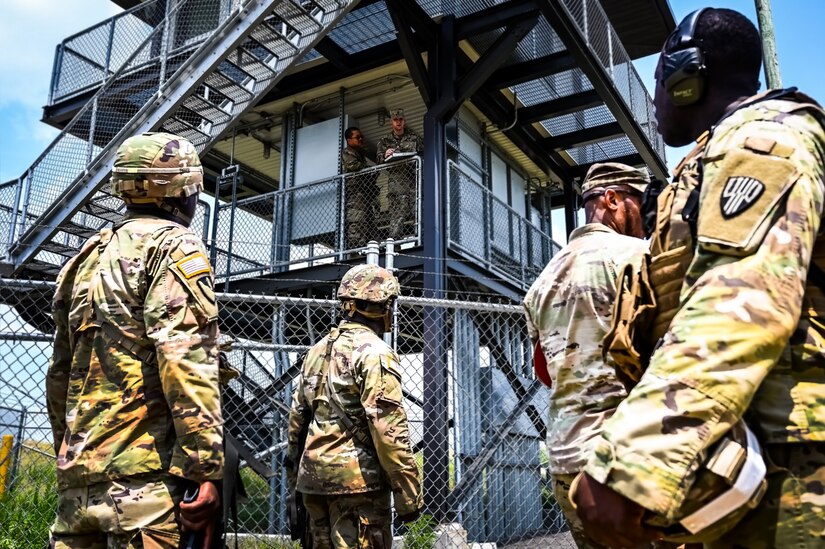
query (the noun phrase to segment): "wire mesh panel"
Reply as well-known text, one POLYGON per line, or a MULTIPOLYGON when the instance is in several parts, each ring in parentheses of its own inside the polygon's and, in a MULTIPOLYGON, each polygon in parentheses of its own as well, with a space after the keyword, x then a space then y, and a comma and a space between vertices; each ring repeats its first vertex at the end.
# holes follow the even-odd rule
POLYGON ((212 245, 219 251, 215 270, 218 278, 235 279, 264 271, 272 272, 322 263, 329 263, 363 251, 370 241, 381 242, 392 237, 396 243, 420 242, 420 221, 421 159, 414 157, 359 171, 297 185, 289 188, 237 201, 234 207, 232 202, 222 202, 219 207, 218 229, 212 245))
POLYGON ((491 271, 504 275, 520 284, 526 289, 538 275, 559 247, 551 238, 517 212, 510 206, 494 196, 492 192, 477 182, 474 177, 451 160, 448 164, 448 233, 450 246, 472 258, 479 260, 491 271))
MULTIPOLYGON (((403 374, 404 405, 409 420, 411 445, 422 473, 426 516, 410 526, 395 523, 394 535, 408 547, 434 547, 466 547, 475 543, 490 547, 573 547, 549 488, 543 439, 547 426, 548 390, 533 378, 529 343, 520 306, 402 297, 398 303, 394 341, 403 374), (429 481, 427 476, 443 474, 448 482, 442 487, 429 481), (444 329, 438 338, 429 337, 431 327, 440 322, 444 329), (432 423, 433 413, 444 413, 445 422, 432 423), (440 372, 433 365, 445 365, 440 372)), ((271 479, 263 478, 242 464, 241 474, 248 496, 240 505, 237 523, 229 522, 230 533, 237 529, 241 547, 290 547, 285 513, 286 483, 281 463, 286 447, 287 416, 298 372, 297 356, 320 339, 340 320, 339 302, 270 295, 219 294, 220 326, 228 360, 238 375, 223 386, 223 412, 226 430, 276 473, 271 479)), ((55 514, 56 494, 53 441, 45 406, 44 378, 52 350, 53 327, 49 313, 53 284, 5 279, 0 280, 0 389, 2 434, 14 435, 13 470, 0 501, 0 546, 42 549, 55 514)))

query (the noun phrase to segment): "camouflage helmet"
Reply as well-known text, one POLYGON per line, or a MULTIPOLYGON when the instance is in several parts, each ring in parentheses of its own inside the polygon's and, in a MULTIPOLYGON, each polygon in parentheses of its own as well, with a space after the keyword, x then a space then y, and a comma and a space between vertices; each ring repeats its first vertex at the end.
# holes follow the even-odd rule
POLYGON ((197 151, 190 141, 179 136, 167 133, 148 132, 126 139, 117 150, 111 180, 112 192, 128 203, 157 203, 168 197, 188 197, 203 190, 203 170, 197 151))
POLYGON ((340 300, 355 299, 376 303, 383 303, 390 299, 399 295, 400 291, 400 286, 396 278, 387 270, 377 265, 367 264, 356 266, 348 270, 341 280, 338 290, 337 296, 340 300))

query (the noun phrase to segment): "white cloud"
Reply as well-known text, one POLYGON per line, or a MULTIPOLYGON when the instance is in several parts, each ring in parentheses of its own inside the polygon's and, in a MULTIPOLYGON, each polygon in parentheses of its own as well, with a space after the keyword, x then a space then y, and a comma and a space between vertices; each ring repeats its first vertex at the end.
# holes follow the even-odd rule
POLYGON ((26 106, 39 108, 47 102, 56 45, 65 38, 112 16, 123 10, 109 0, 2 0, 0 16, 0 73, 2 80, 0 87, 0 107, 15 103, 26 106))

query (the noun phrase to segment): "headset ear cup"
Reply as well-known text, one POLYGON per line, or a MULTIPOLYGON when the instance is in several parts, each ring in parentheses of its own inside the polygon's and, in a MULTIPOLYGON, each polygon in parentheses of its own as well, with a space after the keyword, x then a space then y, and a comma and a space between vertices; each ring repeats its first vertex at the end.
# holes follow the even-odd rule
POLYGON ((701 98, 704 90, 705 70, 703 55, 700 49, 696 47, 691 47, 685 49, 672 52, 665 56, 663 70, 663 83, 673 104, 679 106, 689 105, 698 102, 701 98))

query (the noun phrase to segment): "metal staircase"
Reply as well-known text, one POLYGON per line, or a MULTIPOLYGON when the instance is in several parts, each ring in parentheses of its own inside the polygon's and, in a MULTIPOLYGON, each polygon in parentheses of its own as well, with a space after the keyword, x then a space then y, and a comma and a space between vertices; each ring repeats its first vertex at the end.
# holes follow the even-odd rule
MULTIPOLYGON (((228 5, 220 15, 203 9, 203 0, 170 1, 165 16, 127 61, 114 72, 49 147, 19 180, 0 186, 6 195, 13 195, 0 215, 6 222, 4 267, 8 274, 55 277, 65 259, 74 255, 87 237, 120 217, 123 205, 106 187, 117 148, 124 138, 145 131, 167 131, 189 138, 201 154, 215 143, 237 119, 278 83, 281 77, 322 39, 359 0, 222 0, 219 5, 228 5)), ((143 3, 156 11, 166 4, 156 1, 143 3)))

